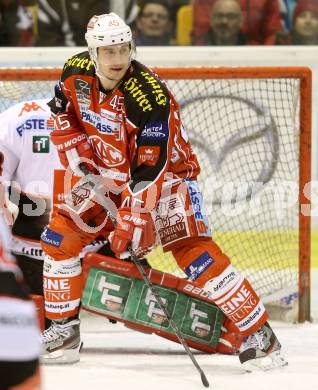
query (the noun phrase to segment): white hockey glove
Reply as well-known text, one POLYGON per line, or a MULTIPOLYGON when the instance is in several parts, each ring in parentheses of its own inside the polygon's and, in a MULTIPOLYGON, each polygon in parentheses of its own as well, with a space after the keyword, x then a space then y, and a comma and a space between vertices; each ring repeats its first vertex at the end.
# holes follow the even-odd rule
POLYGON ((1 192, 3 191, 2 197, 3 199, 2 205, 0 205, 1 209, 1 211, 8 226, 13 226, 14 223, 18 215, 19 211, 19 210, 18 206, 9 199, 9 193, 7 188, 3 187, 0 182, 1 192))

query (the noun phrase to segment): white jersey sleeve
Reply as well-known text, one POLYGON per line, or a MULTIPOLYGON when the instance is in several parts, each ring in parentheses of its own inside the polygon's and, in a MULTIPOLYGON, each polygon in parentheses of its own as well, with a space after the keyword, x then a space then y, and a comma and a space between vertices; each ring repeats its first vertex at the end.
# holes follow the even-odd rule
POLYGON ((3 182, 11 181, 14 174, 18 166, 19 162, 19 156, 21 152, 22 143, 18 140, 18 134, 12 131, 12 120, 14 120, 12 110, 8 110, 0 114, 0 177, 0 181, 3 182))

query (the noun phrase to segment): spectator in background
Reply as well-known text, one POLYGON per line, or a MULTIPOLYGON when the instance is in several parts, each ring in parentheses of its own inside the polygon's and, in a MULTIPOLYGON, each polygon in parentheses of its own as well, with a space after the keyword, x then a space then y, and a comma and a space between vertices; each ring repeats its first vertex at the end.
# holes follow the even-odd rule
POLYGON ((226 46, 233 45, 246 45, 246 38, 241 30, 243 19, 241 7, 237 0, 217 0, 212 7, 210 19, 211 21, 211 28, 205 36, 204 45, 211 45, 226 46))
MULTIPOLYGON (((247 36, 247 44, 254 45, 268 45, 275 44, 276 33, 281 30, 281 25, 280 12, 278 0, 239 0, 243 14, 242 32, 247 36)), ((216 0, 193 0, 193 43, 196 45, 202 45, 204 36, 210 27, 209 15, 210 15, 212 6, 216 0)))
POLYGON ((137 3, 137 0, 110 0, 110 6, 111 12, 113 12, 120 16, 123 20, 124 19, 127 24, 132 24, 136 18, 138 14, 139 10, 139 7, 137 3))
MULTIPOLYGON (((171 16, 171 20, 174 28, 173 33, 174 38, 176 35, 177 19, 177 15, 180 8, 181 7, 187 5, 191 5, 192 1, 193 0, 166 0, 167 3, 169 7, 169 11, 171 16)), ((149 3, 149 0, 139 0, 138 3, 139 7, 141 7, 147 3, 149 3)), ((134 24, 133 26, 131 22, 125 21, 129 24, 130 24, 133 29, 134 29, 134 24)))
POLYGON ((143 46, 164 46, 171 45, 174 28, 171 17, 169 3, 164 0, 152 0, 141 5, 139 13, 137 17, 134 33, 134 38, 136 45, 143 46))
POLYGON ((298 0, 297 4, 294 11, 293 20, 293 24, 291 32, 287 34, 278 34, 276 43, 279 45, 318 45, 318 0, 298 0))
POLYGON ((292 27, 293 19, 293 13, 298 0, 279 0, 279 4, 280 8, 282 23, 282 27, 284 31, 291 31, 292 27))
POLYGON ((106 13, 110 12, 110 2, 106 0, 37 0, 38 10, 38 33, 37 46, 85 46, 86 44, 84 37, 88 21, 93 15, 106 13))
POLYGON ((0 0, 0 46, 31 46, 33 43, 33 21, 32 16, 27 8, 28 2, 20 0, 0 0))

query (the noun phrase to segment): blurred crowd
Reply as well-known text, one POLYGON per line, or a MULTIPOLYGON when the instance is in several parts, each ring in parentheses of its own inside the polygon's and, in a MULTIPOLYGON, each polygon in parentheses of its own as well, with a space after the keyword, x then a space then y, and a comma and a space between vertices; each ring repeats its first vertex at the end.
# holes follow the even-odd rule
POLYGON ((136 44, 142 46, 191 45, 217 46, 250 45, 318 45, 318 0, 128 0, 0 0, 0 46, 85 46, 84 36, 88 19, 95 14, 115 12, 123 18, 132 28, 136 44))

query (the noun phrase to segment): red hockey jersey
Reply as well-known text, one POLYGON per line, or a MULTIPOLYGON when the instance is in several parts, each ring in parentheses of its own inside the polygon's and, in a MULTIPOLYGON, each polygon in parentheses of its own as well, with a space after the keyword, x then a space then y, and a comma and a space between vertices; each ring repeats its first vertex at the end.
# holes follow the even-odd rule
POLYGON ((200 171, 197 159, 191 148, 186 131, 182 126, 178 104, 164 82, 148 68, 134 60, 121 82, 115 89, 106 93, 102 91, 88 52, 83 52, 66 61, 61 78, 55 89, 55 97, 49 104, 56 116, 56 129, 61 130, 78 129, 87 134, 95 154, 95 161, 104 177, 112 180, 118 185, 123 185, 122 201, 129 199, 130 205, 137 204, 149 210, 155 206, 160 195, 163 182, 196 178, 200 171))

